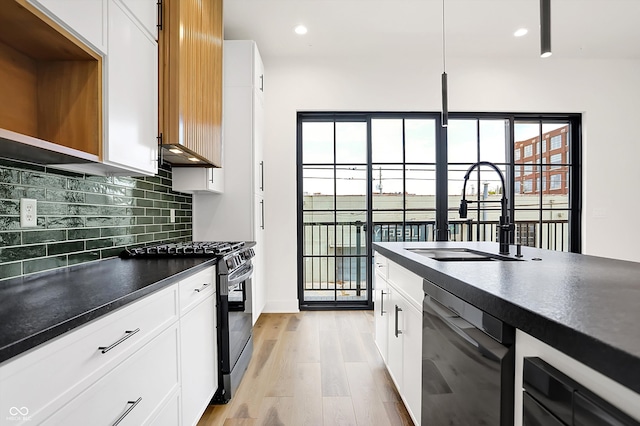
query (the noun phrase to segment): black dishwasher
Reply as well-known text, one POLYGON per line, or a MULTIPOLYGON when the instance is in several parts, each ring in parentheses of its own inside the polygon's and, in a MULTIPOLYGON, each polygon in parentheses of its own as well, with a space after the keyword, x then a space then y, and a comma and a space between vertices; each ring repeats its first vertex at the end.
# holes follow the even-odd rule
POLYGON ((506 324, 428 281, 424 279, 423 327, 422 426, 509 426, 513 426, 514 386, 514 328, 506 324))
POLYGON ((639 426, 640 424, 618 409, 594 394, 583 386, 539 358, 535 357, 528 357, 524 359, 523 374, 523 426, 546 426, 550 425, 567 426, 639 426))

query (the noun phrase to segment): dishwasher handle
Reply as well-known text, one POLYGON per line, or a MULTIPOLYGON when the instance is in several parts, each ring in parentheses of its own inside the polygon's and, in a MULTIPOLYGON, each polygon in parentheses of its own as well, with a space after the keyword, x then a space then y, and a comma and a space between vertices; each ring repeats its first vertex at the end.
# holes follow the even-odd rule
POLYGON ((508 350, 507 348, 473 325, 462 318, 456 313, 443 305, 425 293, 424 308, 430 308, 431 313, 425 309, 425 313, 433 315, 440 319, 448 327, 466 341, 473 346, 485 357, 493 361, 501 362, 500 361, 508 350), (472 335, 467 330, 471 331, 472 335))

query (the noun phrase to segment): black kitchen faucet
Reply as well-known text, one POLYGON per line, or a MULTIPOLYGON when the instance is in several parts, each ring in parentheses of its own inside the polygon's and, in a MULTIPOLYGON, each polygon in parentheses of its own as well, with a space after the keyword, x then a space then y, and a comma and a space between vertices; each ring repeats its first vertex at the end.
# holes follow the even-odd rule
POLYGON ((467 204, 474 201, 468 201, 465 199, 466 193, 466 185, 471 172, 477 167, 482 166, 488 166, 494 169, 498 174, 501 180, 502 186, 502 197, 500 201, 501 205, 501 215, 499 219, 499 233, 498 237, 499 247, 499 254, 504 255, 509 254, 510 232, 515 229, 515 225, 509 222, 508 209, 508 201, 506 195, 505 179, 499 168, 493 163, 486 161, 481 161, 472 165, 467 171, 464 177, 462 196, 459 209, 460 218, 467 218, 467 204))

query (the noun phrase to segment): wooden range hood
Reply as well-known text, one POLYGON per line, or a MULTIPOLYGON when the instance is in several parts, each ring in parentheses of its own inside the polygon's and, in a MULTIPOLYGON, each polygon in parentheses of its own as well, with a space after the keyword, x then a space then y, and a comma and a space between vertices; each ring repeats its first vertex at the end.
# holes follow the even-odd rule
POLYGON ((160 75, 159 117, 162 153, 163 160, 177 166, 222 167, 222 71, 223 19, 222 0, 163 0, 162 27, 160 38, 160 75))

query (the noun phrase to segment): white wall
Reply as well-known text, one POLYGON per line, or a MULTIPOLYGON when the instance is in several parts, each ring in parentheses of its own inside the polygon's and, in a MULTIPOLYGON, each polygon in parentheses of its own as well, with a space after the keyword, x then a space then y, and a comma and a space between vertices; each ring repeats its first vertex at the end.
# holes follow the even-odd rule
MULTIPOLYGON (((541 112, 583 112, 583 253, 594 255, 640 261, 640 250, 633 250, 640 239, 640 228, 633 223, 635 213, 640 211, 640 199, 633 187, 640 177, 635 166, 640 160, 640 143, 636 126, 640 121, 640 61, 569 60, 553 57, 544 60, 534 57, 526 60, 502 59, 447 59, 450 111, 541 112)), ((296 111, 439 111, 441 62, 416 59, 409 55, 396 58, 330 58, 317 62, 270 58, 266 59, 266 123, 265 154, 266 168, 267 278, 268 288, 266 311, 297 310, 296 215, 296 111)))

